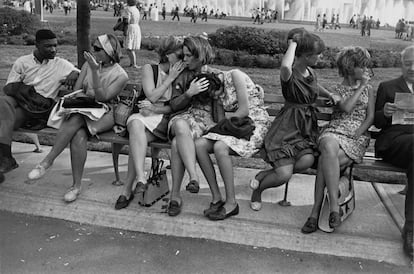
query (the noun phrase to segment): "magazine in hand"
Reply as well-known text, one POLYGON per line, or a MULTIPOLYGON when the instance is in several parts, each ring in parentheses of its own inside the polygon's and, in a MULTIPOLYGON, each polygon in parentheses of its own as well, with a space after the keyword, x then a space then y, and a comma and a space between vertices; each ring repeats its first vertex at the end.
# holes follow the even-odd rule
POLYGON ((393 125, 397 124, 404 125, 414 125, 414 94, 410 93, 396 93, 394 102, 398 110, 393 114, 392 119, 392 123, 393 125))

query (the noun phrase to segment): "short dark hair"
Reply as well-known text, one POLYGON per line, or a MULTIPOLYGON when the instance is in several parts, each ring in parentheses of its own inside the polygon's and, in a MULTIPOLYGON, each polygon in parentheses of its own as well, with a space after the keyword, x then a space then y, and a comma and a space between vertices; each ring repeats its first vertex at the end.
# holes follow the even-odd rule
POLYGON ((321 54, 325 49, 325 45, 322 39, 318 36, 314 34, 306 32, 300 40, 297 47, 295 54, 297 56, 308 55, 321 54))
POLYGON ((55 33, 48 29, 41 29, 36 32, 35 37, 36 42, 38 42, 42 40, 54 39, 57 38, 55 34, 55 33))

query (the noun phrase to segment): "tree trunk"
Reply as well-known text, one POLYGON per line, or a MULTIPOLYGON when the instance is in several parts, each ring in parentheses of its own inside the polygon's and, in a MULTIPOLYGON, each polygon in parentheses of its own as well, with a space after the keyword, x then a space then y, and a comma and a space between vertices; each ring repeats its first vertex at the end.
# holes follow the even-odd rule
POLYGON ((85 61, 83 54, 84 51, 89 51, 90 49, 90 7, 89 0, 78 0, 77 3, 77 43, 78 65, 80 69, 85 61))

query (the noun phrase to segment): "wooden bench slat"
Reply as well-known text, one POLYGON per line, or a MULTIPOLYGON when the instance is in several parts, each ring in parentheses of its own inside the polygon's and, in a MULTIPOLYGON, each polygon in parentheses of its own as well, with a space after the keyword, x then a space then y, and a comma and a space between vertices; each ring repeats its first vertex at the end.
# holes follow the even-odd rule
POLYGON ((397 167, 378 159, 366 158, 364 156, 363 162, 359 164, 354 164, 354 168, 366 170, 373 170, 388 171, 392 172, 405 173, 405 170, 401 168, 397 167))

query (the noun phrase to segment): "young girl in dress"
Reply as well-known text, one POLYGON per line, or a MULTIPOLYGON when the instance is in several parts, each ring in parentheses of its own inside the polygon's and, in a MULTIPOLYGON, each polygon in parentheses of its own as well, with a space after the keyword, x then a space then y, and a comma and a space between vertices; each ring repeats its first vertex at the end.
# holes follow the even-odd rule
POLYGON ((272 165, 271 169, 259 172, 250 182, 250 187, 254 190, 251 197, 251 209, 256 210, 261 210, 261 193, 266 189, 282 185, 289 181, 293 173, 307 169, 313 165, 318 131, 317 119, 314 104, 318 96, 324 96, 334 101, 338 99, 317 83, 316 75, 310 66, 315 65, 319 55, 325 48, 323 41, 318 36, 308 33, 304 28, 290 30, 288 37, 288 48, 283 58, 280 73, 283 95, 286 101, 283 107, 275 118, 264 140, 264 159, 272 165))
POLYGON ((329 218, 329 226, 332 228, 338 227, 341 223, 341 214, 338 202, 338 193, 340 173, 353 162, 360 163, 369 143, 370 139, 367 130, 373 122, 374 116, 374 109, 375 99, 373 93, 372 88, 368 83, 370 77, 368 68, 370 63, 370 56, 367 50, 361 47, 346 47, 338 54, 337 63, 339 74, 343 77, 343 81, 335 87, 335 91, 342 97, 334 111, 330 123, 323 131, 318 140, 318 147, 320 152, 317 175, 315 185, 315 192, 314 196, 315 202, 311 214, 302 229, 302 233, 310 233, 317 230, 317 222, 323 199, 324 191, 326 185, 328 192, 331 212, 329 218))

